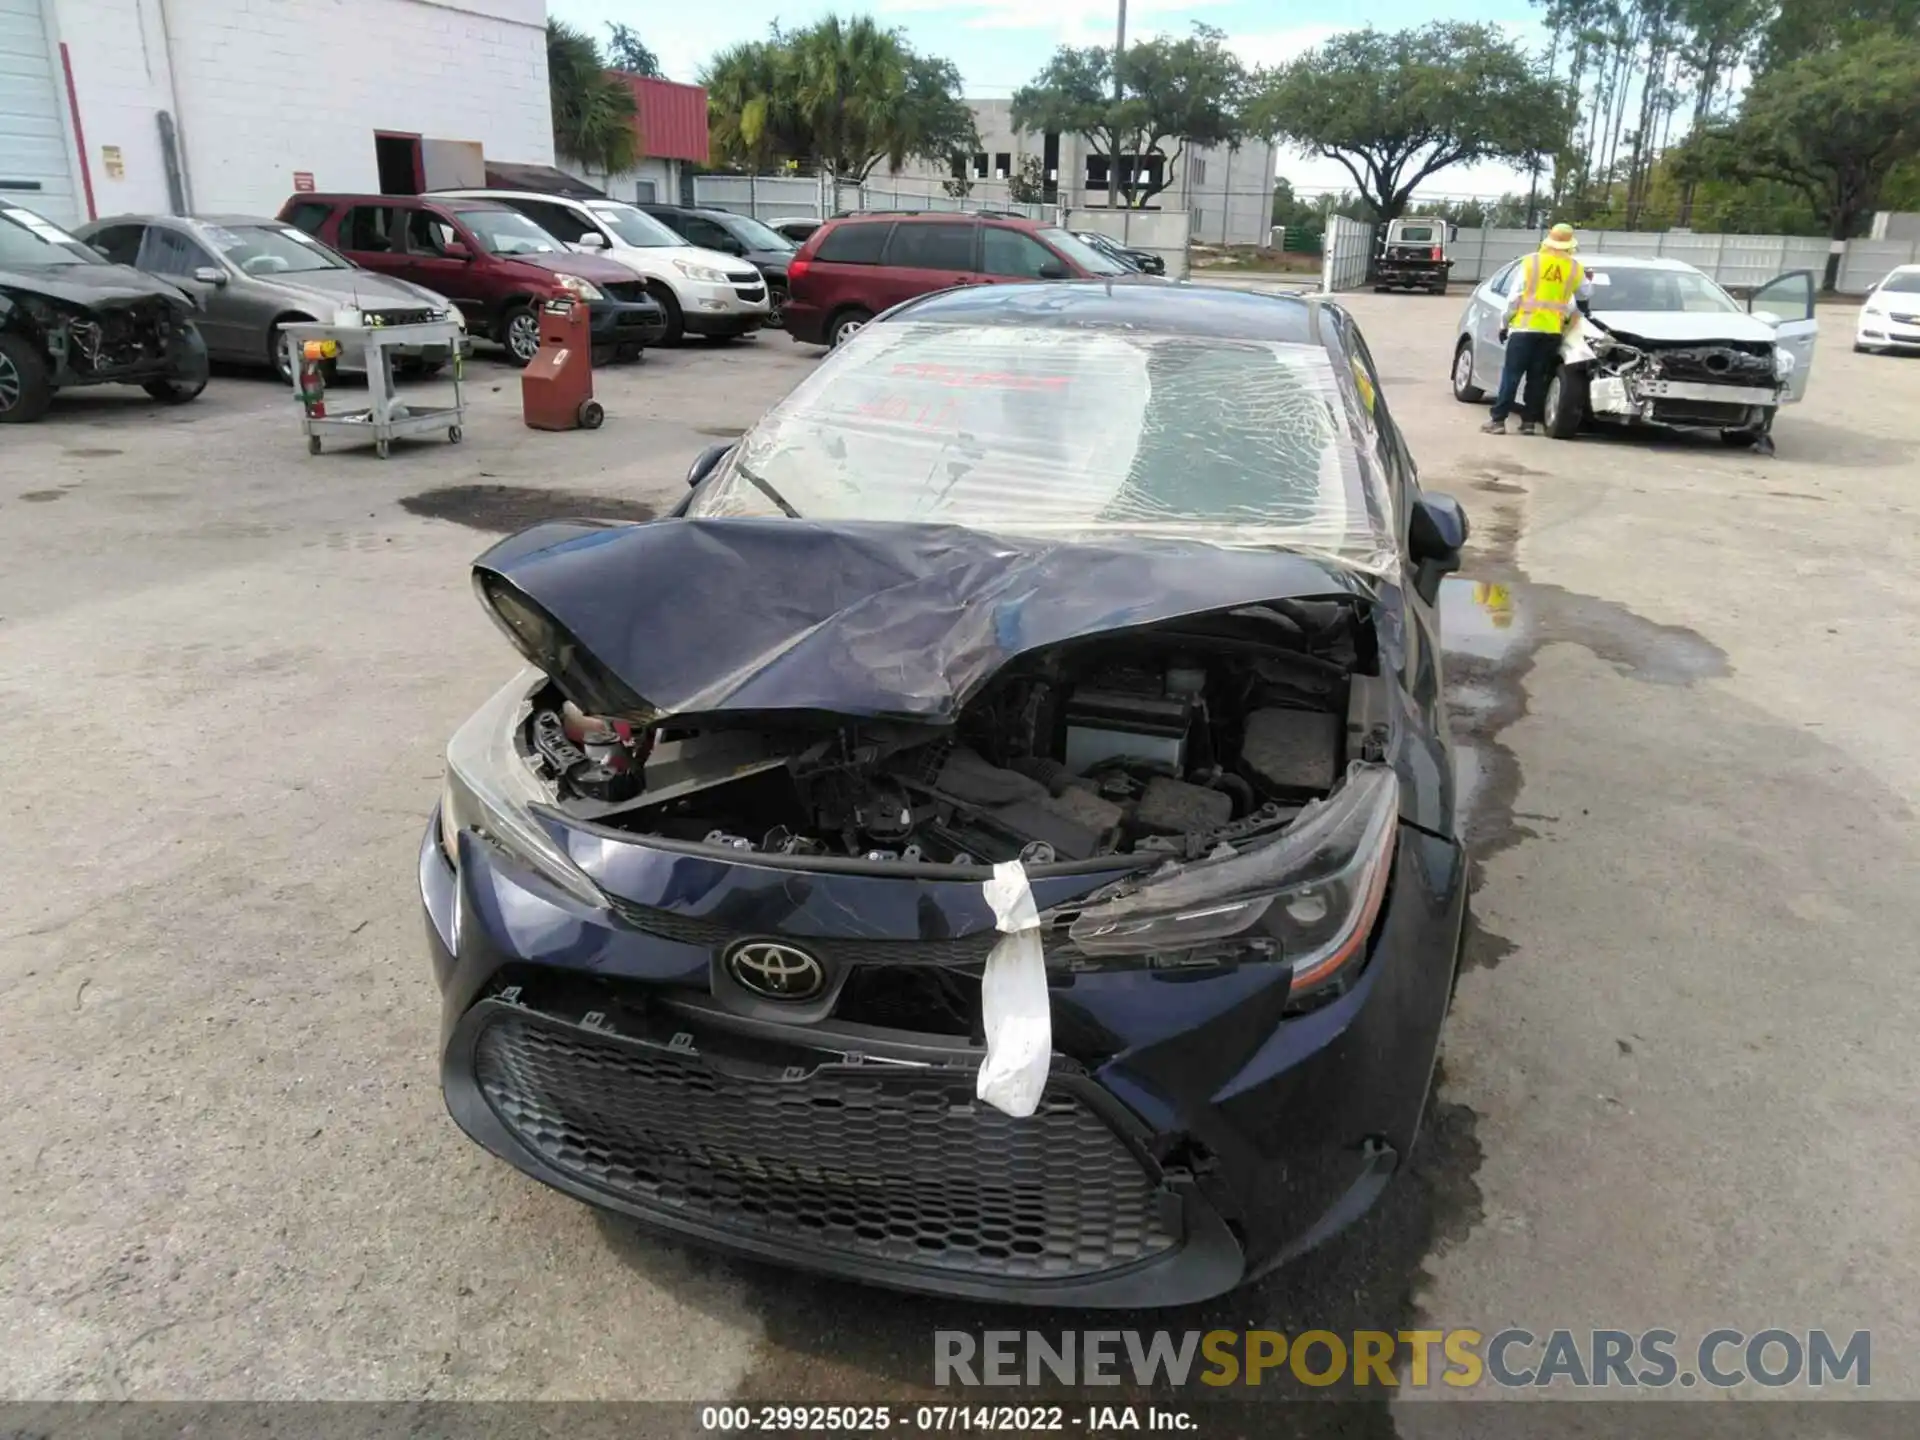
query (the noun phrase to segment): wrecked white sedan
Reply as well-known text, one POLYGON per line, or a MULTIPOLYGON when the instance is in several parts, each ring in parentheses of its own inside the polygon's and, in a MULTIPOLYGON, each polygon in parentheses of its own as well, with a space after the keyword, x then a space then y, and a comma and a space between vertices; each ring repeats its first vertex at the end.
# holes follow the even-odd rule
MULTIPOLYGON (((1543 428, 1554 438, 1569 438, 1590 423, 1718 430, 1727 443, 1771 449, 1769 434, 1777 408, 1804 396, 1818 328, 1814 315, 1816 284, 1811 271, 1790 271, 1760 285, 1743 304, 1696 268, 1675 259, 1582 255, 1591 281, 1579 323, 1570 329, 1546 396, 1543 428)), ((1477 403, 1497 386, 1504 355, 1500 332, 1511 285, 1519 283, 1517 260, 1477 286, 1461 317, 1452 366, 1453 393, 1464 403, 1477 403)))

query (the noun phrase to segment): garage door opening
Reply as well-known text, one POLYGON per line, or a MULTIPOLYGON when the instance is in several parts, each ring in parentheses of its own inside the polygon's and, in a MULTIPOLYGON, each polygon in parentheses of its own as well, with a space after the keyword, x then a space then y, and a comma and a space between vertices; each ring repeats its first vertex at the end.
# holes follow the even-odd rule
POLYGON ((426 188, 420 135, 376 131, 374 136, 380 193, 395 195, 412 195, 421 193, 426 188))

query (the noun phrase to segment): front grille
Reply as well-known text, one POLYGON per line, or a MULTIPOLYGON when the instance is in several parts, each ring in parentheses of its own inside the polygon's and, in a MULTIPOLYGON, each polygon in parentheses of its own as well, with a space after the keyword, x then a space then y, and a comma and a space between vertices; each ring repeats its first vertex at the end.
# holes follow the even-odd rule
POLYGON ((431 323, 440 317, 440 313, 429 307, 408 309, 388 308, 362 311, 370 326, 384 327, 431 323))
POLYGON ((1021 1280, 1084 1277, 1127 1267, 1175 1248, 1155 1180, 1117 1134, 1077 1097, 1055 1084, 1032 1117, 1018 1121, 976 1100, 972 1071, 832 1063, 795 1078, 742 1077, 715 1068, 696 1054, 597 1034, 511 1013, 490 1021, 476 1042, 476 1080, 490 1107, 516 1139, 558 1171, 637 1208, 801 1250, 938 1272, 1021 1280))
POLYGON ((1684 399, 1657 399, 1653 402, 1652 419, 1670 424, 1707 427, 1738 426, 1747 423, 1751 408, 1747 405, 1684 399))
POLYGON ((1920 325, 1920 313, 1911 314, 1903 313, 1891 313, 1889 318, 1894 322, 1909 325, 1920 325))
POLYGON ((749 286, 757 286, 763 284, 763 279, 758 271, 750 270, 725 272, 728 282, 736 287, 749 286))
POLYGON ((601 283, 597 287, 612 299, 626 303, 637 303, 648 298, 646 287, 641 281, 601 283))
POLYGON ((764 286, 755 286, 753 287, 736 287, 735 292, 739 299, 751 303, 756 303, 764 299, 766 294, 764 286))
MULTIPOLYGON (((778 933, 809 950, 830 966, 889 964, 963 966, 983 964, 1000 935, 993 929, 957 938, 910 940, 843 938, 815 938, 784 931, 778 933)), ((717 948, 749 934, 771 933, 749 926, 643 906, 616 897, 610 900, 611 907, 620 918, 635 929, 684 944, 717 948)))

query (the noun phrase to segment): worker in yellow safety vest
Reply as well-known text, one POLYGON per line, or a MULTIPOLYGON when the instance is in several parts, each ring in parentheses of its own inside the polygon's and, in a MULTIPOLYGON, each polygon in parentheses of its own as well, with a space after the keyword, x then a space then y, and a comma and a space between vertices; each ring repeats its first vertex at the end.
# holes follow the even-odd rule
POLYGON ((1514 408, 1524 378, 1525 394, 1520 431, 1524 435, 1535 434, 1542 419, 1546 389, 1565 329, 1588 290, 1586 271, 1574 254, 1578 245, 1570 224, 1554 224, 1538 251, 1523 259, 1509 284, 1500 335, 1504 348, 1504 362, 1496 401, 1483 431, 1494 434, 1506 434, 1506 417, 1514 408))

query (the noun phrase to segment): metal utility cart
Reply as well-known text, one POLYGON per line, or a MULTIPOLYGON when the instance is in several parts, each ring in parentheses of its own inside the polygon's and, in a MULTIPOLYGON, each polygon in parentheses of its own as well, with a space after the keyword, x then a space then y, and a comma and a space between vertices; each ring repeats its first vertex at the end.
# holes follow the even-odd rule
POLYGON ((309 404, 302 418, 310 454, 320 454, 325 438, 371 441, 380 458, 387 459, 393 439, 444 431, 450 443, 460 443, 464 418, 462 328, 457 319, 384 325, 367 322, 375 317, 362 316, 359 324, 289 323, 282 327, 283 342, 289 344, 297 394, 303 348, 308 341, 334 341, 342 355, 363 354, 368 404, 356 409, 315 413, 309 404), (425 406, 395 394, 394 353, 402 348, 445 345, 451 362, 452 405, 425 406))

